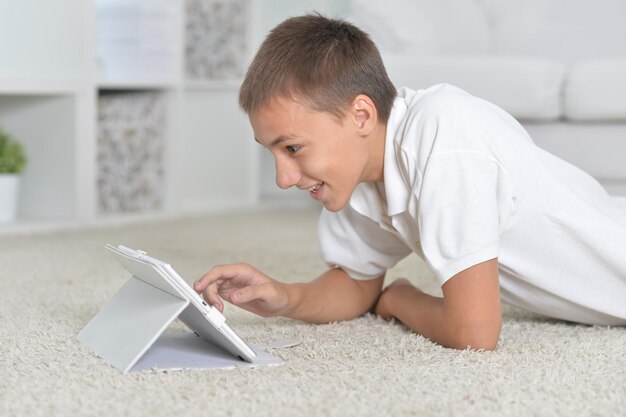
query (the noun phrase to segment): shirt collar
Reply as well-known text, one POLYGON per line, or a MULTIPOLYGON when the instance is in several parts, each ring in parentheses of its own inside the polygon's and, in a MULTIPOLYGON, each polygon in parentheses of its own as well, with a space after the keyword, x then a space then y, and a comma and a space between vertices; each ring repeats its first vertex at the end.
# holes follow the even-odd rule
POLYGON ((384 192, 386 201, 382 201, 376 183, 361 183, 354 190, 349 203, 352 208, 361 214, 375 221, 380 222, 383 215, 391 216, 396 215, 407 210, 409 201, 409 193, 402 175, 400 165, 400 143, 402 139, 401 129, 407 109, 407 104, 403 95, 407 93, 402 89, 394 102, 387 124, 384 155, 384 192))

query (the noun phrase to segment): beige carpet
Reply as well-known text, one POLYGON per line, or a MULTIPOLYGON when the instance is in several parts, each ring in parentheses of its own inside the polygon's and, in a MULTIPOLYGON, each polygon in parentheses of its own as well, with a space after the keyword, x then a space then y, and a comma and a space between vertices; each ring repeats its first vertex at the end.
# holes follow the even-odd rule
MULTIPOLYGON (((501 339, 496 353, 457 351, 442 348, 400 326, 369 315, 349 322, 315 325, 284 319, 263 319, 229 306, 227 313, 230 323, 251 342, 262 344, 277 337, 299 339, 300 346, 270 351, 285 360, 284 365, 251 369, 156 372, 122 375, 75 341, 76 334, 129 277, 102 246, 106 243, 120 243, 146 250, 171 263, 190 283, 215 263, 247 262, 284 281, 303 281, 318 275, 325 269, 318 257, 316 238, 316 212, 292 209, 217 215, 96 230, 0 237, 1 302, 0 307, 0 416, 188 416, 386 416, 390 415, 465 416, 626 416, 626 328, 589 327, 548 320, 507 307, 501 339)), ((389 274, 389 278, 406 275, 430 291, 438 290, 423 264, 412 257, 389 274)), ((183 330, 180 323, 173 330, 183 330)))

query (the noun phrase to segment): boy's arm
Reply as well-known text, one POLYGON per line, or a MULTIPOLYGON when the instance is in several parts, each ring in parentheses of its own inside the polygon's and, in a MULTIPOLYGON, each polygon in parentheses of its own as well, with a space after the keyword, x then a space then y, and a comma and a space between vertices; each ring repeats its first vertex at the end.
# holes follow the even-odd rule
POLYGON ((406 281, 397 281, 384 291, 376 307, 376 313, 386 318, 396 318, 416 332, 443 346, 459 349, 467 348, 492 350, 496 347, 502 324, 497 259, 492 259, 469 268, 452 277, 442 287, 444 298, 434 297, 421 292, 406 281))
POLYGON ((370 280, 353 280, 346 272, 339 268, 329 270, 315 280, 309 283, 287 284, 290 306, 281 315, 310 322, 321 323, 352 319, 365 313, 373 307, 379 297, 384 279, 384 275, 370 280))
POLYGON ((246 264, 216 266, 199 279, 194 285, 195 290, 203 293, 208 302, 223 311, 222 298, 249 311, 264 316, 283 316, 318 323, 324 323, 355 318, 370 310, 380 295, 384 276, 369 280, 354 280, 339 268, 329 270, 313 281, 308 283, 287 284, 277 281, 246 264))

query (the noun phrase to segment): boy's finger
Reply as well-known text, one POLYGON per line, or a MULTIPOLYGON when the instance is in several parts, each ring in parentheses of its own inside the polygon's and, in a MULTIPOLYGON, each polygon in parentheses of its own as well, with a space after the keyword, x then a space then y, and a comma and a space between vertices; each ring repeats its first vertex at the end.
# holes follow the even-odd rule
POLYGON ((193 288, 198 292, 202 292, 213 283, 220 279, 222 274, 222 266, 216 266, 207 272, 199 279, 193 284, 193 288))
POLYGON ((198 292, 202 292, 210 285, 220 279, 232 279, 241 276, 249 275, 250 269, 249 265, 239 264, 235 264, 233 265, 221 265, 215 266, 194 283, 194 289, 198 292))
POLYGON ((212 306, 216 307, 221 312, 223 312, 224 307, 220 297, 218 293, 217 284, 214 283, 208 287, 203 291, 203 295, 206 301, 212 306))
POLYGON ((216 266, 207 272, 195 282, 194 281, 193 288, 198 292, 202 292, 213 282, 219 280, 219 271, 216 266))
POLYGON ((268 285, 253 285, 244 287, 234 292, 230 295, 230 301, 234 304, 241 304, 245 303, 259 299, 267 299, 270 294, 269 291, 270 289, 268 285))

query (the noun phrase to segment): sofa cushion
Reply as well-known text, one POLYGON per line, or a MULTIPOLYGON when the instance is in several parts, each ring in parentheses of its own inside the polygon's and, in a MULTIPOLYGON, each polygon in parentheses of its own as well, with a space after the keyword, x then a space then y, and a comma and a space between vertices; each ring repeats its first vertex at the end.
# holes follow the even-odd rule
POLYGON ((491 50, 491 35, 485 9, 474 0, 395 0, 391 2, 384 2, 368 0, 351 0, 349 8, 348 19, 367 32, 376 43, 382 53, 389 52, 417 54, 478 53, 485 53, 491 50))
POLYGON ((626 168, 624 164, 624 156, 626 152, 626 123, 575 123, 564 121, 541 123, 525 122, 524 126, 538 146, 552 153, 589 173, 601 182, 604 187, 612 194, 626 196, 626 168))
POLYGON ((515 57, 473 56, 404 56, 387 54, 382 57, 391 79, 397 87, 406 86, 415 89, 425 88, 438 83, 448 83, 459 87, 474 95, 495 103, 518 119, 535 120, 553 120, 561 117, 561 97, 560 93, 566 69, 562 64, 547 60, 515 57))
POLYGON ((564 92, 564 114, 567 119, 583 121, 599 121, 626 120, 626 58, 587 61, 581 62, 573 67, 566 81, 564 92))
POLYGON ((572 63, 587 59, 626 55, 626 1, 622 0, 503 0, 475 0, 485 6, 485 12, 490 18, 495 54, 537 56, 572 63))

